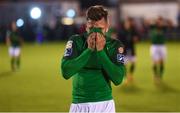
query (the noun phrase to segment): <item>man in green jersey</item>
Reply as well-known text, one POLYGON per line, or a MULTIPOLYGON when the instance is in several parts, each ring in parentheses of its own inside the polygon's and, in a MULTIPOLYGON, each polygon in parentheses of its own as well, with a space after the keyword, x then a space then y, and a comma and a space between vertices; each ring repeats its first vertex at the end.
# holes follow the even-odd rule
POLYGON ((151 29, 150 35, 152 43, 150 50, 151 55, 153 62, 154 79, 155 84, 157 84, 158 85, 161 81, 163 75, 164 69, 164 63, 166 56, 167 53, 165 43, 165 38, 164 31, 165 33, 165 28, 163 24, 163 20, 162 18, 158 18, 156 22, 156 26, 153 26, 152 31, 151 29))
POLYGON ((14 71, 20 67, 20 58, 21 50, 20 45, 21 47, 22 40, 19 34, 17 29, 16 24, 15 22, 12 22, 11 26, 11 30, 7 32, 6 41, 6 42, 9 47, 9 54, 11 58, 11 69, 14 71))
POLYGON ((64 55, 62 59, 61 67, 63 78, 68 79, 72 77, 73 81, 72 102, 70 109, 70 113, 81 112, 110 112, 115 113, 115 107, 112 95, 111 81, 116 85, 119 85, 122 81, 125 74, 124 58, 123 51, 123 46, 121 42, 117 40, 111 38, 104 35, 108 30, 109 25, 108 20, 108 11, 101 6, 92 6, 87 10, 86 17, 87 18, 86 29, 87 32, 81 35, 72 35, 67 43, 64 55))

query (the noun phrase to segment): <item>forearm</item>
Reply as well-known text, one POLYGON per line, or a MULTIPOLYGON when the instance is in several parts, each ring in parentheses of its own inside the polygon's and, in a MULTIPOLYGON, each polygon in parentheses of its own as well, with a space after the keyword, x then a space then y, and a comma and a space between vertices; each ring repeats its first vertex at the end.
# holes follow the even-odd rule
POLYGON ((104 50, 98 52, 97 53, 99 57, 99 59, 102 65, 104 70, 105 70, 108 76, 115 85, 119 85, 122 81, 125 74, 126 73, 125 66, 122 64, 117 65, 115 64, 109 59, 104 50))
POLYGON ((81 54, 81 55, 75 58, 71 59, 67 59, 63 58, 61 64, 61 68, 62 74, 65 79, 68 79, 75 74, 81 69, 85 66, 88 61, 89 57, 90 58, 92 51, 93 50, 87 49, 81 54))

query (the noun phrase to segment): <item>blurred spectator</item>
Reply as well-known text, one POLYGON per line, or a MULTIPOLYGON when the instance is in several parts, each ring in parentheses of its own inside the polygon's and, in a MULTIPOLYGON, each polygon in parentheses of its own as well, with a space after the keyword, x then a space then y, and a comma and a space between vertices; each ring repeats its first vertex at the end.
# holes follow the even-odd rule
POLYGON ((126 58, 125 63, 127 68, 129 63, 130 63, 130 66, 128 71, 127 72, 126 79, 126 83, 129 84, 133 83, 133 75, 135 68, 136 58, 136 54, 135 43, 137 42, 138 38, 138 34, 135 28, 135 24, 132 18, 129 18, 125 20, 123 24, 122 28, 119 32, 119 34, 118 38, 120 38, 120 39, 123 43, 125 47, 125 60, 126 58))

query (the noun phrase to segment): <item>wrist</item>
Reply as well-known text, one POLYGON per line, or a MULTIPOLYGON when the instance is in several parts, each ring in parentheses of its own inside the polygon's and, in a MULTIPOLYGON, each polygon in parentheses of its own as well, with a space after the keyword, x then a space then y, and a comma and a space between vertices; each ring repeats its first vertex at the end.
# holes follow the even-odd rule
POLYGON ((100 54, 104 54, 104 50, 103 49, 101 50, 97 50, 97 53, 100 54))
POLYGON ((89 51, 94 51, 94 48, 88 47, 87 49, 91 50, 89 51))
POLYGON ((102 49, 97 49, 97 52, 103 51, 103 47, 102 49))
POLYGON ((95 50, 93 48, 89 48, 88 46, 87 51, 93 52, 95 50))

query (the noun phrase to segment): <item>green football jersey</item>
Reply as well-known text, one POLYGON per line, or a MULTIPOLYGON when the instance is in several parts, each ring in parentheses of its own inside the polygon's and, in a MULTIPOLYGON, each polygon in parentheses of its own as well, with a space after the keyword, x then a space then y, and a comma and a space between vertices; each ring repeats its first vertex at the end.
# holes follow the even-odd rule
POLYGON ((20 36, 18 32, 8 32, 8 37, 10 38, 11 46, 16 47, 21 45, 20 38, 20 36))
POLYGON ((153 44, 159 44, 157 45, 161 44, 160 45, 165 43, 165 38, 164 31, 161 29, 153 28, 155 29, 151 30, 150 35, 152 43, 153 44))
POLYGON ((112 99, 112 95, 111 80, 115 85, 119 85, 122 81, 126 71, 123 62, 124 64, 123 46, 121 42, 117 40, 106 37, 106 44, 104 49, 100 51, 92 51, 92 50, 88 48, 87 41, 87 33, 86 33, 82 35, 75 35, 71 37, 67 43, 64 55, 61 62, 61 68, 62 74, 65 79, 69 79, 71 76, 73 79, 73 85, 72 98, 73 96, 72 102, 75 103, 96 102, 101 101, 110 100, 112 99))

